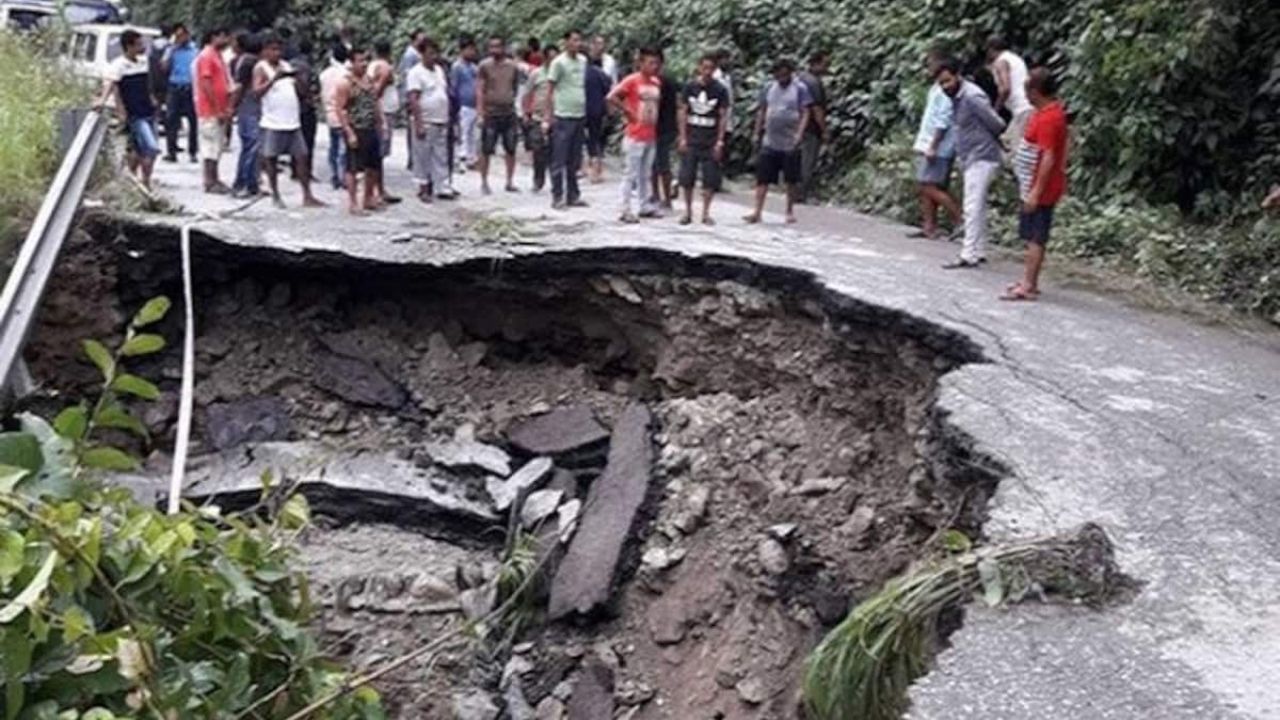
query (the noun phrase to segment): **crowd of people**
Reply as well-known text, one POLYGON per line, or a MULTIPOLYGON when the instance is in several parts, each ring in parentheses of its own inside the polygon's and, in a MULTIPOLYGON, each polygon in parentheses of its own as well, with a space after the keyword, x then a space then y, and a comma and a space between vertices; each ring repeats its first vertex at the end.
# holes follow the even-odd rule
MULTIPOLYGON (((460 197, 451 180, 456 172, 477 171, 482 194, 491 194, 491 159, 501 150, 504 192, 515 193, 519 146, 523 140, 533 172, 532 191, 550 190, 552 207, 561 210, 585 206, 579 181, 602 182, 611 133, 622 124, 619 222, 631 224, 662 216, 683 195, 680 224, 698 222, 713 225, 712 204, 721 187, 735 100, 726 52, 704 54, 691 78, 677 78, 668 70, 663 50, 645 46, 634 53, 629 74, 609 52, 607 38, 568 31, 557 45, 530 39, 516 52, 506 38, 495 35, 484 42, 484 58, 475 39, 461 38, 451 61, 425 32, 415 31, 397 62, 389 41, 362 47, 345 29, 334 36, 317 74, 312 67, 313 46, 283 34, 208 30, 197 47, 181 24, 149 48, 140 33, 125 31, 103 100, 113 97, 130 139, 129 166, 147 186, 161 150, 154 119, 164 116, 167 161, 177 162, 182 124, 188 124, 187 153, 202 164, 204 191, 248 198, 264 193, 283 208, 278 178, 285 157, 307 208, 326 205, 313 192, 313 155, 320 121, 328 128, 328 183, 347 194, 348 212, 361 216, 402 200, 387 191, 383 167, 402 124, 418 200, 427 203, 460 197), (240 141, 235 177, 230 187, 219 178, 219 162, 234 132, 240 141)), ((926 59, 931 85, 915 146, 924 238, 940 238, 939 213, 952 222, 951 240, 963 239, 959 256, 948 268, 973 268, 986 262, 989 189, 1005 167, 1011 170, 1021 196, 1020 233, 1027 246, 1025 275, 1003 295, 1009 300, 1034 300, 1055 206, 1065 191, 1067 124, 1053 74, 1046 67, 1031 67, 1000 38, 989 40, 987 62, 996 90, 988 93, 962 74, 959 61, 937 50, 926 59), (963 182, 963 201, 951 195, 950 180, 957 160, 963 182)), ((813 196, 820 147, 830 137, 824 81, 829 59, 821 52, 812 55, 805 72, 781 58, 759 92, 751 135, 755 143, 755 194, 745 222, 760 223, 771 186, 785 187, 785 221, 795 223, 795 205, 813 196)))

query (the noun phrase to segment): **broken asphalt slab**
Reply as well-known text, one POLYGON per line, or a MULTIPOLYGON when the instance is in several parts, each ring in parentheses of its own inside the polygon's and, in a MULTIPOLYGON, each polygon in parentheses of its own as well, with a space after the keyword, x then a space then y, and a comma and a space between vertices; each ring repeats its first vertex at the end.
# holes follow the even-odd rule
POLYGON ((552 579, 548 615, 552 620, 598 612, 609 604, 625 547, 632 534, 649 486, 653 456, 652 439, 650 434, 651 414, 645 406, 634 402, 622 414, 615 425, 607 464, 601 476, 592 483, 574 536, 552 579))
MULTIPOLYGON (((960 273, 940 270, 956 246, 904 238, 907 228, 879 219, 831 208, 801 207, 799 225, 787 229, 774 214, 759 226, 743 225, 732 193, 716 201, 717 227, 677 226, 669 219, 633 226, 617 225, 614 185, 583 186, 592 208, 554 213, 545 194, 480 196, 475 173, 456 178, 464 202, 426 208, 407 203, 371 218, 349 219, 339 205, 323 211, 273 210, 264 202, 226 218, 198 223, 192 233, 197 254, 214 247, 320 263, 359 260, 405 266, 455 267, 468 263, 497 271, 505 260, 519 257, 622 274, 699 267, 765 279, 785 272, 811 277, 827 294, 875 322, 917 334, 942 328, 941 343, 974 343, 987 361, 962 365, 942 378, 937 404, 949 423, 972 439, 977 453, 995 458, 1012 471, 993 498, 985 534, 994 542, 1054 534, 1088 521, 1100 522, 1114 540, 1122 570, 1145 583, 1133 602, 1101 612, 1072 608, 972 609, 932 672, 912 690, 912 720, 1275 719, 1280 699, 1280 530, 1270 510, 1280 503, 1280 333, 1241 333, 1125 306, 1117 300, 1049 285, 1038 304, 999 303, 995 298, 1020 270, 1008 262, 960 273), (468 232, 468 213, 509 218, 526 238, 510 242, 478 238, 468 232)), ((175 165, 156 168, 162 194, 197 212, 235 210, 236 202, 202 194, 198 169, 175 165)), ((130 233, 175 245, 179 226, 193 216, 129 215, 130 233)), ((412 187, 400 155, 387 162, 389 187, 412 187)), ((517 181, 528 187, 527 169, 517 181)))

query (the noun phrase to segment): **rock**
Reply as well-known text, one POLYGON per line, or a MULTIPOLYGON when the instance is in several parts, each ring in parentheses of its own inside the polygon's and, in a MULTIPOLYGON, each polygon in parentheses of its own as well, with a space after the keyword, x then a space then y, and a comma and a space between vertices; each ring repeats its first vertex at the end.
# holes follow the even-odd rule
POLYGON ((548 696, 541 701, 537 706, 535 710, 535 720, 565 720, 567 713, 566 707, 562 701, 553 696, 548 696))
POLYGON ((458 350, 458 355, 461 361, 466 367, 474 369, 480 365, 488 353, 488 346, 482 342, 474 342, 461 346, 458 350))
POLYGON ((211 445, 218 450, 224 450, 248 442, 262 442, 288 439, 291 429, 291 419, 285 403, 278 397, 256 397, 225 403, 213 403, 206 410, 206 434, 211 445))
POLYGON ((680 643, 685 637, 688 624, 684 602, 679 597, 666 597, 651 605, 646 617, 650 634, 654 642, 659 645, 674 645, 680 643))
POLYGON ((815 478, 802 481, 801 484, 791 489, 790 494, 804 496, 814 496, 826 494, 840 489, 848 482, 848 478, 836 477, 829 477, 827 478, 815 478))
POLYGON ((620 705, 627 706, 634 706, 641 705, 653 699, 657 694, 655 689, 646 683, 631 680, 627 680, 620 684, 615 693, 615 698, 620 705))
POLYGON ((559 506, 564 494, 557 490, 540 490, 530 494, 521 509, 521 520, 526 529, 532 529, 555 512, 559 506))
POLYGON ((609 288, 614 294, 632 304, 642 304, 643 300, 632 284, 627 279, 610 275, 605 278, 609 288))
POLYGON ((578 493, 578 484, 576 476, 570 471, 557 467, 554 471, 551 479, 547 485, 547 489, 562 491, 565 501, 576 499, 578 493))
POLYGON ((213 359, 220 359, 228 354, 231 350, 231 344, 228 338, 223 335, 211 335, 200 338, 196 346, 198 351, 206 354, 213 359))
POLYGON ((504 668, 501 678, 500 687, 506 688, 514 681, 518 682, 519 678, 532 672, 535 668, 534 663, 527 658, 519 655, 515 655, 509 660, 504 668))
POLYGON ((287 306, 291 302, 292 296, 292 287, 286 282, 277 282, 271 288, 266 299, 266 306, 272 309, 281 309, 287 306))
POLYGON ((770 537, 761 539, 757 547, 757 555, 761 565, 766 572, 771 575, 782 575, 790 568, 790 562, 785 548, 776 540, 770 537))
POLYGON ((536 711, 528 702, 524 695, 520 682, 513 682, 507 686, 503 693, 507 720, 536 720, 536 711))
POLYGON ((437 603, 452 602, 458 600, 458 591, 455 584, 433 575, 425 574, 414 578, 408 589, 409 594, 415 599, 428 603, 437 603))
POLYGON ((875 513, 871 507, 863 505, 856 508, 838 530, 839 533, 852 543, 860 543, 866 540, 867 536, 875 522, 875 513))
POLYGON ((506 433, 511 444, 524 452, 535 455, 558 455, 603 442, 609 438, 609 432, 595 417, 590 408, 583 405, 560 409, 528 419, 513 426, 506 433))
POLYGON ((428 348, 423 359, 424 366, 429 370, 439 372, 461 367, 464 362, 453 349, 444 334, 437 332, 431 335, 428 340, 428 348))
POLYGON ((561 506, 558 510, 558 528, 559 538, 561 543, 567 543, 572 536, 576 528, 582 505, 582 501, 574 499, 561 506))
POLYGON ((769 696, 768 691, 763 681, 753 676, 750 676, 738 682, 735 687, 741 699, 745 702, 752 705, 759 705, 765 702, 769 696))
POLYGON ((489 614, 497 606, 497 588, 496 583, 487 583, 482 586, 463 591, 458 598, 464 614, 468 619, 474 621, 479 620, 489 614))
POLYGON ((766 532, 775 539, 781 542, 787 542, 794 536, 798 529, 798 525, 794 523, 786 523, 784 524, 777 524, 769 527, 766 532))
MULTIPOLYGON (((503 512, 510 508, 522 492, 538 487, 546 479, 553 468, 552 461, 544 457, 529 461, 508 479, 490 478, 486 480, 486 490, 492 499, 497 510, 503 512)), ((510 473, 498 473, 505 476, 510 473)))
POLYGON ((427 454, 436 464, 455 469, 476 469, 504 477, 511 475, 509 455, 500 448, 470 439, 455 439, 450 441, 436 441, 426 443, 423 448, 427 454))
POLYGON ((371 325, 334 333, 323 334, 318 337, 319 343, 332 353, 348 358, 370 362, 386 373, 393 374, 398 372, 406 357, 406 350, 403 344, 394 338, 386 328, 371 325))
POLYGON ((686 497, 683 504, 677 512, 673 521, 674 526, 687 535, 695 531, 702 521, 706 514, 710 498, 710 488, 706 485, 695 485, 686 497))
POLYGON ((623 549, 630 537, 648 490, 653 459, 653 449, 650 434, 651 413, 643 404, 633 403, 624 410, 613 433, 608 461, 604 472, 592 485, 576 532, 552 580, 548 613, 552 621, 575 613, 588 614, 603 608, 610 600, 623 549))
POLYGON ((317 387, 347 401, 360 405, 399 409, 407 402, 408 396, 404 389, 373 365, 362 360, 344 357, 331 353, 323 352, 316 357, 311 382, 317 387))
POLYGON ((573 693, 568 702, 568 720, 607 720, 613 717, 615 707, 613 698, 614 684, 614 672, 598 660, 585 665, 578 676, 573 688, 573 693))
POLYGON ((496 720, 499 715, 499 708, 488 694, 478 691, 474 691, 463 694, 455 695, 452 704, 453 716, 454 720, 496 720))
POLYGON ((646 568, 657 571, 665 570, 678 564, 683 560, 686 554, 686 550, 682 549, 669 550, 661 547, 652 547, 642 555, 642 563, 646 568))

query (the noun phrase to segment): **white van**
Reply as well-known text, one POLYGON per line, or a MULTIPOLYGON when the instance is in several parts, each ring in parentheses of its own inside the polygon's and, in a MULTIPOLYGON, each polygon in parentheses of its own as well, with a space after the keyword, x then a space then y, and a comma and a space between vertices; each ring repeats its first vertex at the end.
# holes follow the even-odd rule
POLYGON ((123 53, 119 40, 125 30, 131 29, 140 33, 149 47, 151 42, 161 34, 158 29, 114 24, 91 24, 76 26, 72 28, 66 47, 65 58, 69 68, 75 75, 99 83, 107 76, 107 71, 111 62, 123 53))
POLYGON ((108 0, 67 0, 61 3, 50 0, 2 0, 0 4, 0 29, 6 29, 17 32, 28 32, 38 30, 54 23, 61 17, 65 17, 67 22, 72 25, 90 23, 121 23, 124 16, 122 9, 115 3, 108 0))

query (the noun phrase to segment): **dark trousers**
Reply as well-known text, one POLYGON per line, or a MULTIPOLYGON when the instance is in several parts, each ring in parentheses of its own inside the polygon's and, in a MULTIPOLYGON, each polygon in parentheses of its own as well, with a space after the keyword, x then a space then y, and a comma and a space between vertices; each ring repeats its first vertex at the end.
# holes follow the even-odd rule
POLYGON ((300 114, 301 129, 307 150, 307 166, 304 168, 294 167, 293 172, 295 179, 304 172, 306 173, 303 177, 310 179, 313 175, 314 150, 318 125, 318 118, 314 109, 303 108, 300 114))
POLYGON ((245 191, 256 195, 259 190, 259 165, 258 158, 259 150, 260 130, 257 118, 246 118, 238 119, 237 126, 241 147, 237 163, 237 171, 233 189, 245 191))
POLYGON ((545 186, 547 173, 550 162, 551 152, 550 143, 539 122, 533 121, 526 124, 525 133, 527 149, 531 152, 533 161, 533 181, 534 189, 539 191, 545 186))
POLYGON ((553 200, 571 203, 580 200, 580 193, 577 172, 582 162, 584 139, 584 120, 580 118, 556 118, 552 126, 551 174, 553 200))
POLYGON ((801 156, 801 181, 799 187, 798 202, 810 202, 813 198, 816 186, 816 171, 821 148, 821 136, 811 132, 806 132, 801 142, 800 148, 801 156))
POLYGON ((343 187, 345 182, 346 164, 346 137, 343 129, 329 127, 329 139, 328 161, 330 172, 330 182, 335 189, 343 187))
POLYGON ((171 158, 177 155, 177 142, 182 120, 187 119, 189 129, 187 152, 193 158, 197 157, 199 149, 198 130, 198 121, 195 110, 192 88, 190 85, 170 85, 166 99, 167 111, 166 126, 167 153, 171 158))

